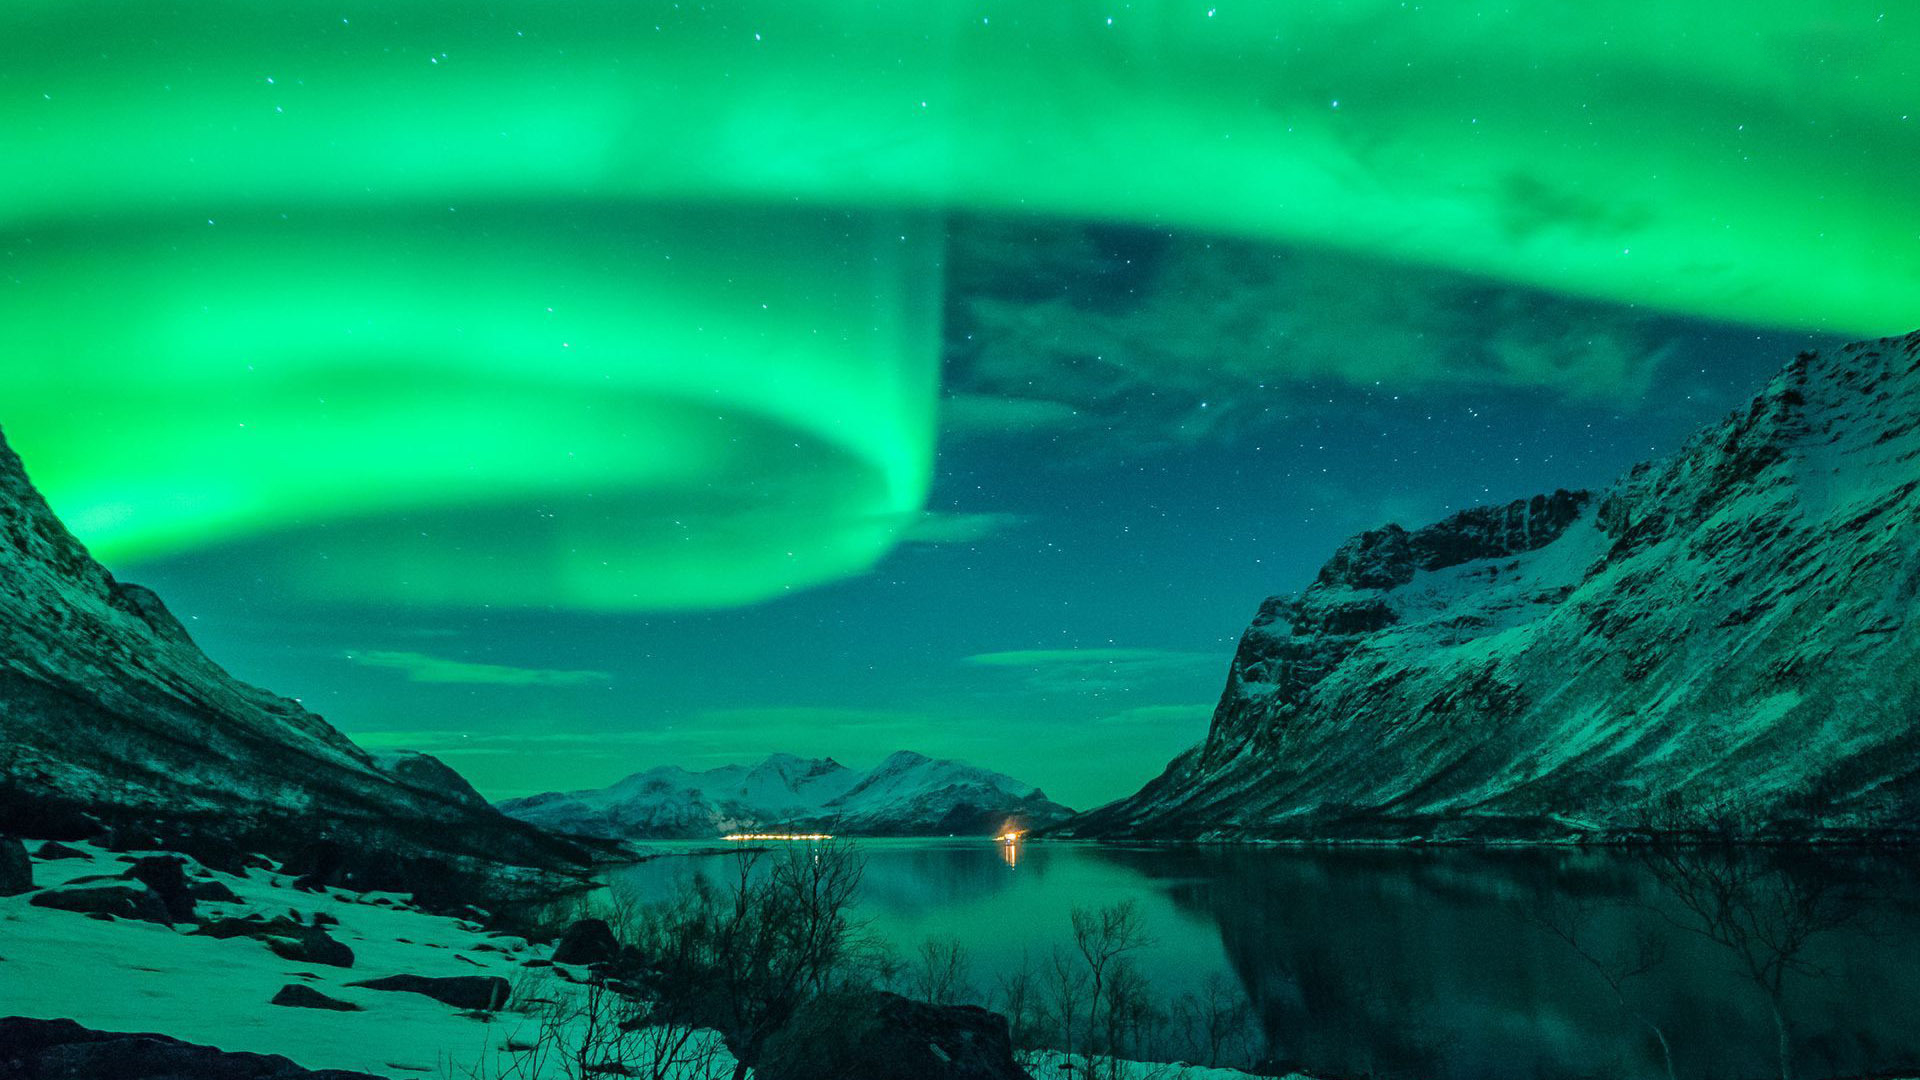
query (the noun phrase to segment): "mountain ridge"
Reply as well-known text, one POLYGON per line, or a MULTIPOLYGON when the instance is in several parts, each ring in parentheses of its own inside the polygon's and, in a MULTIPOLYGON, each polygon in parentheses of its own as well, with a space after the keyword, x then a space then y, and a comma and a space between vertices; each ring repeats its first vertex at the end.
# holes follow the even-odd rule
POLYGON ((696 772, 668 764, 637 772, 601 789, 543 793, 497 803, 504 812, 549 829, 604 839, 709 838, 731 832, 783 830, 877 836, 940 835, 997 831, 1010 821, 1023 829, 1063 821, 1072 811, 1046 798, 1044 791, 1006 775, 948 759, 936 759, 902 749, 869 770, 854 770, 830 758, 808 759, 778 752, 755 764, 734 764, 696 772))
POLYGON ((462 873, 534 878, 585 872, 593 853, 500 815, 447 766, 422 754, 375 758, 299 703, 236 680, 204 653, 152 590, 117 580, 57 519, 0 432, 0 746, 7 758, 0 786, 0 832, 77 839, 103 827, 124 836, 158 839, 213 860, 256 851, 309 870, 350 880, 417 886, 462 873))
POLYGON ((1920 823, 1920 619, 1920 345, 1919 333, 1796 356, 1746 406, 1698 432, 1670 457, 1635 466, 1600 495, 1566 491, 1465 511, 1418 531, 1388 525, 1348 540, 1302 593, 1268 598, 1241 639, 1207 736, 1136 794, 1082 814, 1055 832, 1094 838, 1344 840, 1518 840, 1615 838, 1675 829, 1757 839, 1843 839, 1915 835, 1920 823))

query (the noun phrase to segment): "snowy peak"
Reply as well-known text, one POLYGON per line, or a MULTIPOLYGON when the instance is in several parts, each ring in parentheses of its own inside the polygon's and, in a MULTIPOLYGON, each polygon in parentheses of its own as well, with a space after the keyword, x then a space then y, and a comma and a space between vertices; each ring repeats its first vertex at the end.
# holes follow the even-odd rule
POLYGON ((1207 738, 1135 796, 1084 815, 1069 826, 1076 835, 1343 838, 1596 836, 1662 827, 1710 828, 1742 835, 1844 837, 1912 830, 1920 815, 1920 618, 1920 334, 1797 356, 1744 408, 1698 433, 1673 457, 1634 468, 1597 499, 1570 491, 1465 512, 1417 531, 1388 526, 1348 540, 1301 594, 1267 599, 1239 643, 1207 738))
POLYGON ((808 759, 780 753, 751 766, 733 765, 695 773, 670 765, 638 773, 603 789, 536 795, 499 804, 505 813, 560 831, 613 839, 714 837, 728 832, 786 828, 865 835, 919 835, 992 832, 1010 819, 1034 827, 1062 820, 1072 812, 1046 799, 1043 792, 1010 777, 957 762, 901 750, 866 772, 849 769, 830 758, 808 759))

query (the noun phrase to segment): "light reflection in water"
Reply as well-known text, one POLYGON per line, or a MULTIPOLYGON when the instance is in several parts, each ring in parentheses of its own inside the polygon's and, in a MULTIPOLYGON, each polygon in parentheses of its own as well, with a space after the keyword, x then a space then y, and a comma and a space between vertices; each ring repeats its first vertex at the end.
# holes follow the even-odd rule
MULTIPOLYGON (((1654 861, 1627 851, 1136 849, 1003 840, 861 841, 867 860, 860 913, 905 956, 929 939, 959 939, 971 955, 973 984, 986 988, 1027 961, 1039 964, 1068 942, 1071 911, 1131 899, 1139 904, 1155 944, 1138 956, 1150 983, 1168 998, 1199 989, 1210 974, 1228 973, 1256 1006, 1264 1054, 1317 1075, 1493 1080, 1664 1076, 1658 1044, 1635 1013, 1657 1024, 1673 1045, 1676 1075, 1707 1080, 1779 1074, 1768 998, 1749 981, 1732 951, 1685 926, 1685 901, 1654 861), (1654 940, 1662 961, 1626 983, 1627 1009, 1588 963, 1541 924, 1570 910, 1582 914, 1581 945, 1607 961, 1635 955, 1643 936, 1654 940)), ((1852 898, 1852 915, 1812 937, 1784 997, 1796 1076, 1812 1078, 1920 1069, 1920 1030, 1911 1025, 1910 1003, 1920 999, 1920 913, 1912 868, 1882 858, 1739 855, 1761 861, 1736 876, 1758 884, 1760 903, 1781 890, 1804 898, 1808 881, 1852 898)), ((656 860, 619 871, 645 894, 664 895, 694 871, 723 883, 732 864, 725 855, 656 860)))

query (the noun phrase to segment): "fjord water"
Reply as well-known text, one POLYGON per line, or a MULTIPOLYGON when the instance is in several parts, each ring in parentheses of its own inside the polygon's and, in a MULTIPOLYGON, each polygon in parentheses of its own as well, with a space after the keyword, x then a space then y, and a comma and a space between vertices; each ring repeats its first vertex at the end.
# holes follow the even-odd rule
MULTIPOLYGON (((1711 1078, 1778 1076, 1778 1035, 1769 998, 1750 977, 1738 952, 1702 934, 1697 905, 1762 939, 1806 939, 1782 970, 1780 998, 1796 1077, 1852 1076, 1920 1066, 1920 923, 1912 858, 1776 851, 1651 853, 1628 849, 1250 848, 1138 848, 1054 842, 1025 842, 1014 852, 988 840, 862 841, 867 865, 859 914, 908 958, 926 938, 959 939, 972 955, 971 983, 984 992, 999 974, 1068 946, 1071 909, 1134 900, 1140 905, 1155 943, 1138 958, 1154 989, 1167 998, 1198 987, 1212 973, 1231 975, 1254 1003, 1266 1055, 1296 1068, 1327 1077, 1525 1078, 1665 1076, 1655 1025, 1671 1044, 1676 1076, 1711 1078), (1621 981, 1622 1001, 1595 967, 1544 926, 1573 928, 1579 947, 1614 973, 1647 967, 1621 981)), ((724 884, 735 871, 735 854, 659 858, 616 871, 612 879, 647 897, 662 897, 696 873, 724 884)))

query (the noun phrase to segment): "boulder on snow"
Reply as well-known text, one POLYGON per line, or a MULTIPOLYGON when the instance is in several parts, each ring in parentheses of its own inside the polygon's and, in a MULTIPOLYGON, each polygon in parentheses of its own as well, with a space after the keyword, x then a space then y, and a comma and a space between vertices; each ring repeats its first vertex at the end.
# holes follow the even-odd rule
POLYGON ((587 964, 602 963, 615 959, 620 953, 620 944, 606 921, 595 918, 585 918, 574 922, 563 934, 556 945, 552 956, 553 962, 569 964, 587 964))
POLYGON ((276 993, 269 1003, 276 1006, 305 1008, 337 1011, 362 1011, 362 1007, 354 1003, 331 997, 303 984, 286 984, 276 993))
POLYGON ((280 1056, 225 1051, 153 1034, 128 1034, 94 1031, 69 1020, 49 1020, 9 1017, 0 1019, 0 1047, 7 1048, 0 1060, 0 1075, 31 1080, 88 1077, 111 1077, 115 1080, 177 1080, 191 1076, 195 1080, 378 1080, 370 1074, 338 1070, 307 1070, 280 1056))
POLYGON ((353 967, 355 957, 350 947, 334 939, 320 925, 306 926, 285 915, 267 919, 255 914, 236 918, 220 918, 207 921, 194 931, 195 935, 224 939, 247 937, 263 942, 276 954, 288 960, 346 968, 353 967))
POLYGON ((33 888, 31 861, 21 840, 13 837, 0 837, 0 896, 18 895, 33 888))
POLYGON ((110 916, 171 925, 173 921, 166 906, 152 890, 144 886, 113 885, 98 887, 48 889, 35 894, 30 901, 31 905, 88 914, 110 916))
POLYGON ((265 939, 268 946, 275 954, 292 961, 348 968, 353 966, 355 957, 350 947, 334 939, 323 929, 317 926, 305 927, 296 926, 292 932, 284 936, 270 936, 265 939))
POLYGON ((195 921, 195 899, 190 892, 185 870, 186 861, 176 856, 147 856, 135 859, 121 876, 144 883, 167 908, 171 920, 175 922, 195 921))
POLYGON ((86 859, 91 857, 85 852, 54 840, 49 840, 42 844, 34 853, 35 858, 42 861, 52 861, 79 858, 86 859))
POLYGON ((196 901, 231 903, 241 902, 241 898, 229 887, 223 883, 215 880, 190 881, 187 892, 196 901))
POLYGON ((496 976, 424 977, 407 973, 382 978, 355 982, 348 985, 383 991, 410 992, 424 995, 459 1009, 493 1011, 503 1008, 511 994, 511 986, 506 979, 496 976))
POLYGON ((760 1080, 1033 1080, 1014 1060, 1008 1020, 977 1006, 936 1006, 881 991, 825 995, 801 1007, 789 1023, 769 1040, 753 1074, 760 1080))

